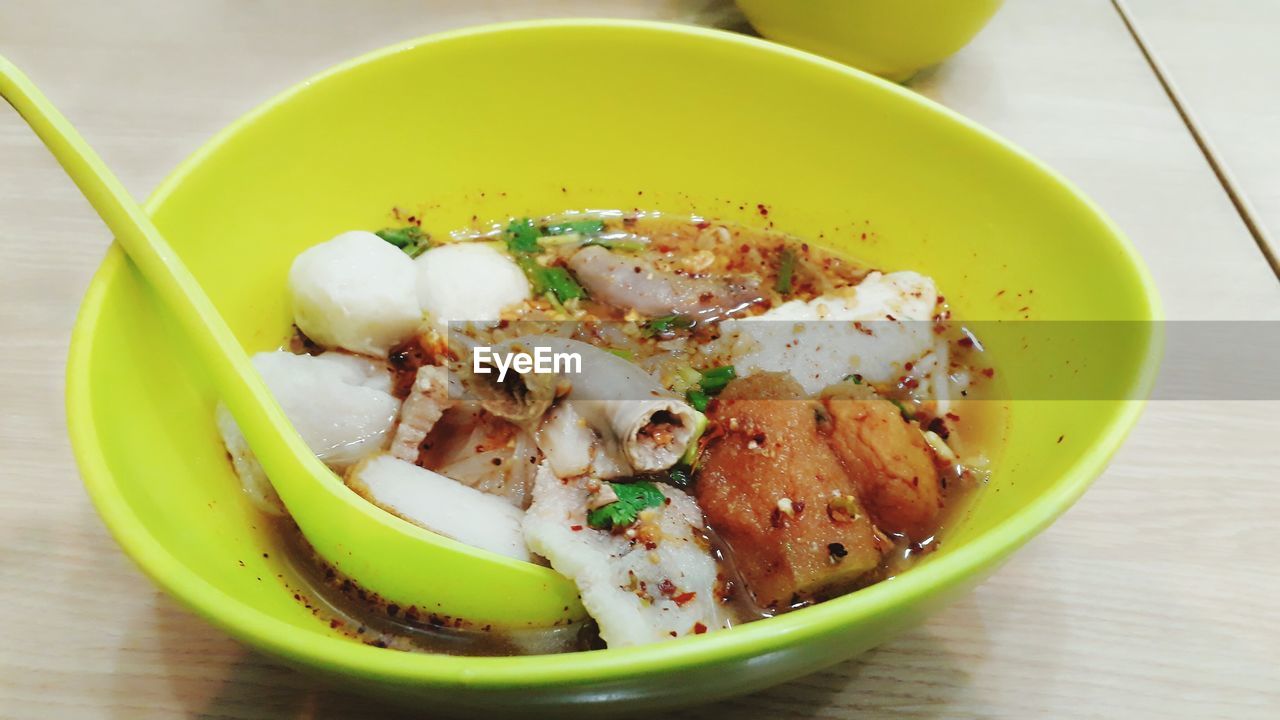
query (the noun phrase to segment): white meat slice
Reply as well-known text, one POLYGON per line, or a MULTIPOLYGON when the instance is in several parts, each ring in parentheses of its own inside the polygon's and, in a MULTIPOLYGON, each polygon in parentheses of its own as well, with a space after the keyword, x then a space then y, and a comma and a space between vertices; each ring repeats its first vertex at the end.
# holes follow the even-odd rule
POLYGON ((503 499, 463 485, 442 475, 386 454, 379 454, 356 466, 348 478, 349 486, 375 505, 408 521, 463 543, 524 561, 532 560, 522 534, 523 511, 503 499))
POLYGON ((929 277, 910 271, 887 273, 871 272, 856 286, 808 301, 794 300, 782 304, 760 315, 743 320, 850 321, 902 320, 927 321, 932 319, 936 311, 938 293, 934 281, 929 277))
POLYGON ((586 509, 589 499, 588 480, 561 481, 544 462, 535 479, 534 500, 525 517, 524 534, 530 550, 548 559, 554 569, 576 582, 585 608, 598 624, 601 636, 610 648, 637 645, 728 627, 730 618, 718 595, 718 568, 704 537, 702 513, 693 499, 677 489, 660 486, 669 503, 643 511, 632 532, 616 534, 587 526, 586 509))
MULTIPOLYGON (((316 356, 298 355, 285 351, 257 353, 251 360, 273 395, 310 449, 332 469, 341 472, 364 457, 385 447, 400 403, 391 393, 391 377, 385 367, 360 357, 339 353, 326 353, 316 356)), ((219 403, 215 414, 217 426, 246 492, 257 507, 270 514, 284 514, 284 508, 229 411, 219 403)))
MULTIPOLYGON (((854 373, 873 383, 891 383, 907 374, 906 364, 936 367, 929 357, 946 347, 932 330, 937 294, 933 280, 913 272, 897 272, 886 275, 873 271, 859 285, 806 301, 792 300, 758 316, 722 322, 720 347, 728 352, 742 377, 757 372, 789 372, 807 393, 816 393, 854 373)), ((943 392, 946 388, 933 388, 931 383, 921 391, 943 392)), ((919 372, 922 382, 932 377, 919 372)))
POLYGON ((477 403, 463 402, 451 409, 441 422, 447 426, 447 434, 458 433, 446 443, 445 453, 436 455, 430 468, 451 479, 480 491, 504 498, 517 507, 525 508, 530 500, 534 475, 539 457, 534 439, 527 430, 482 410, 477 403))
POLYGON ((412 389, 402 405, 399 420, 392 443, 390 452, 395 457, 410 462, 417 462, 421 444, 442 416, 455 402, 450 396, 447 369, 440 366, 423 366, 418 369, 412 389))

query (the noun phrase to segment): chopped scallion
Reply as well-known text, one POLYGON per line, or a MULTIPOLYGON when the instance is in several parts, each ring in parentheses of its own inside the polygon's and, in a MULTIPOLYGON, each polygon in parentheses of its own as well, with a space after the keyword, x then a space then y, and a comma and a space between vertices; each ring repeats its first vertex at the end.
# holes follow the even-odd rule
POLYGON ((796 255, 794 250, 789 247, 784 247, 782 251, 775 290, 781 294, 786 295, 792 293, 793 278, 796 261, 796 255))
POLYGON ((691 389, 686 392, 686 399, 690 406, 699 412, 705 412, 709 403, 709 396, 701 390, 697 389, 691 389))
POLYGON ((700 386, 703 391, 709 395, 715 395, 722 391, 727 384, 736 377, 736 371, 733 365, 727 365, 710 369, 702 372, 702 377, 700 381, 700 386))
POLYGON ((579 234, 588 236, 598 234, 604 230, 604 221, 597 219, 591 220, 567 221, 554 223, 544 227, 544 234, 551 235, 579 234))
POLYGON ((431 244, 429 235, 416 226, 412 225, 406 227, 396 228, 386 228, 375 232, 379 238, 400 249, 410 257, 416 257, 429 248, 431 244))
POLYGON ((690 329, 694 324, 692 319, 684 315, 669 315, 652 319, 643 323, 642 328, 646 335, 652 337, 670 334, 679 329, 690 329))

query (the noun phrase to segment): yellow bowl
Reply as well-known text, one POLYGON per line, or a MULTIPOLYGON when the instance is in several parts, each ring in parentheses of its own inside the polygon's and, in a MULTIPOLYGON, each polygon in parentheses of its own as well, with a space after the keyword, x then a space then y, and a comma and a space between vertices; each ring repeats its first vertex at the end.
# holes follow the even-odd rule
MULTIPOLYGON (((711 216, 758 226, 767 222, 890 269, 911 268, 933 275, 960 316, 1016 320, 1029 310, 1038 319, 1153 319, 1157 315, 1155 291, 1132 247, 1095 207, 1047 168, 965 119, 898 87, 832 62, 755 39, 703 29, 637 22, 558 21, 501 25, 441 34, 369 54, 306 81, 236 122, 178 168, 149 201, 149 210, 251 352, 278 347, 289 331, 285 273, 298 251, 346 229, 386 226, 393 204, 435 230, 572 208, 643 208, 711 216)), ((645 647, 545 657, 465 658, 403 653, 368 646, 337 635, 292 597, 299 581, 244 498, 214 432, 212 391, 199 366, 118 247, 112 248, 87 293, 74 333, 68 368, 68 412, 72 441, 91 497, 120 544, 157 583, 217 626, 272 655, 392 697, 445 709, 601 712, 600 705, 659 708, 719 698, 776 684, 856 655, 896 634, 972 586, 1069 506, 1098 474, 1140 413, 1140 401, 1015 402, 1002 459, 966 521, 920 566, 896 579, 817 606, 735 629, 645 647)), ((1142 393, 1156 364, 1155 339, 1141 332, 1120 351, 1082 342, 1051 359, 1066 368, 1104 361, 1129 398, 1142 393)), ((997 360, 1012 347, 991 347, 1000 369, 1015 381, 1022 365, 997 360)))
POLYGON ((906 80, 920 70, 941 62, 962 48, 981 30, 1002 4, 1003 0, 737 0, 738 5, 758 32, 769 39, 828 57, 895 81, 906 80))

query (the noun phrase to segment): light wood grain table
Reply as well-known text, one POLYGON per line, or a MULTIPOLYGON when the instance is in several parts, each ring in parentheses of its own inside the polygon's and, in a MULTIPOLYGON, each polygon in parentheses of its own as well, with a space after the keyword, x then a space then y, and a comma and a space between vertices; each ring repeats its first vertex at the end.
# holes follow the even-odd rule
POLYGON ((1208 3, 1193 0, 1116 0, 1117 7, 1122 11, 1180 107, 1189 125, 1196 131, 1254 233, 1267 250, 1274 268, 1280 269, 1280 79, 1280 41, 1276 40, 1280 21, 1280 3, 1273 0, 1230 0, 1208 3))
MULTIPOLYGON (((1280 565, 1272 551, 1280 506, 1276 437, 1280 437, 1280 402, 1154 402, 1113 465, 1080 503, 972 595, 919 628, 858 659, 764 693, 690 712, 695 717, 1280 717, 1280 565)), ((1 718, 108 717, 310 718, 399 715, 275 665, 189 614, 153 587, 118 550, 85 498, 65 437, 63 374, 67 340, 80 297, 110 237, 48 155, 12 112, 0 111, 0 455, 4 460, 0 483, 0 710, 1 718)), ((1012 0, 977 40, 952 61, 914 81, 915 89, 997 130, 1059 169, 1099 202, 1131 236, 1151 266, 1172 319, 1280 319, 1280 284, 1120 16, 1106 0, 1012 0)), ((209 0, 97 3, 8 0, 0 5, 0 49, 39 82, 140 198, 212 133, 255 104, 301 78, 360 52, 433 31, 499 19, 577 15, 655 17, 740 27, 741 18, 720 0, 583 2, 432 2, 421 0, 298 3, 209 0)))

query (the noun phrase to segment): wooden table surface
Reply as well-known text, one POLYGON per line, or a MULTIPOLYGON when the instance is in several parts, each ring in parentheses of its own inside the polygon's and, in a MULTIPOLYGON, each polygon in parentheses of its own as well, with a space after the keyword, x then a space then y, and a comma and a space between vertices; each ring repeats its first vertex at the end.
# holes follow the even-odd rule
POLYGON ((1220 173, 1255 232, 1267 246, 1273 266, 1280 270, 1280 85, 1275 75, 1280 71, 1280 44, 1275 36, 1280 24, 1280 3, 1275 0, 1230 0, 1208 3, 1197 0, 1117 0, 1117 5, 1125 15, 1186 116, 1218 164, 1220 173))
MULTIPOLYGON (((1269 552, 1280 511, 1276 438, 1280 436, 1280 402, 1154 402, 1114 463, 1081 502, 977 591, 921 627, 852 662, 760 694, 690 712, 693 717, 1280 717, 1280 565, 1269 552)), ((0 640, 0 718, 185 717, 234 718, 399 716, 274 664, 186 612, 146 580, 110 539, 83 492, 66 440, 63 400, 63 359, 77 304, 110 238, 84 201, 13 112, 0 111, 0 333, 6 341, 0 385, 0 608, 7 622, 0 640)), ((1280 319, 1280 283, 1115 6, 1104 0, 1011 0, 979 38, 949 63, 914 80, 914 88, 1002 133, 1062 171, 1102 205, 1130 235, 1151 266, 1171 319, 1280 319)), ((654 17, 741 27, 741 17, 721 0, 466 2, 415 0, 276 2, 209 0, 98 3, 9 0, 0 4, 0 51, 28 70, 140 198, 201 142, 247 109, 302 77, 363 51, 432 31, 499 19, 576 15, 654 17)), ((1221 143, 1247 158, 1273 138, 1243 135, 1221 143)), ((1174 52, 1187 36, 1162 32, 1159 52, 1174 52)))

